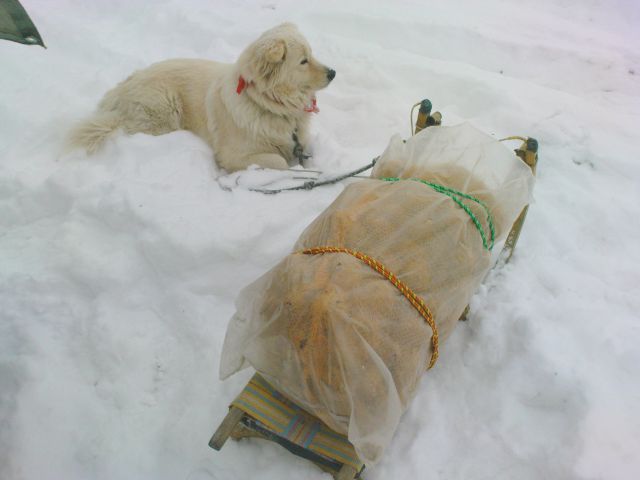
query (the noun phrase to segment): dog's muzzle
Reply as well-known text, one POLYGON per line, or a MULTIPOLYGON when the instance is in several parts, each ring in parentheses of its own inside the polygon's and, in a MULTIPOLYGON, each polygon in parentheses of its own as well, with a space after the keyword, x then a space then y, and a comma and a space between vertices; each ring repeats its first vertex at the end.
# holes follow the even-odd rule
POLYGON ((336 74, 336 71, 332 69, 328 69, 327 73, 327 77, 329 81, 331 81, 335 78, 336 74))

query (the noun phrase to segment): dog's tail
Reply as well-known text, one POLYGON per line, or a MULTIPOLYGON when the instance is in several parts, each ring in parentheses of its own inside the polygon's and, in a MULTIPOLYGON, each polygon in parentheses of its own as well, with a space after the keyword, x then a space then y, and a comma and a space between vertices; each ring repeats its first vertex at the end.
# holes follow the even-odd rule
POLYGON ((91 117, 78 124, 70 133, 66 141, 66 146, 65 150, 69 151, 78 148, 84 149, 90 154, 97 152, 103 145, 108 138, 122 126, 122 120, 117 112, 111 111, 99 111, 91 117))

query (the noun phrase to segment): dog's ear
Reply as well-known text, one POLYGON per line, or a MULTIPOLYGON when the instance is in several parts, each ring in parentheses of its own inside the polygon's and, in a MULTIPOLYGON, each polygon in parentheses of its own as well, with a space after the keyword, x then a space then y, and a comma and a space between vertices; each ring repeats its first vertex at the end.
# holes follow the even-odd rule
POLYGON ((281 70, 288 53, 286 38, 278 32, 267 31, 244 51, 238 61, 241 74, 248 82, 254 81, 255 82, 264 81, 271 83, 277 79, 281 70))
POLYGON ((264 45, 262 54, 264 59, 267 63, 279 63, 285 60, 287 51, 286 44, 283 39, 274 39, 269 41, 264 45))

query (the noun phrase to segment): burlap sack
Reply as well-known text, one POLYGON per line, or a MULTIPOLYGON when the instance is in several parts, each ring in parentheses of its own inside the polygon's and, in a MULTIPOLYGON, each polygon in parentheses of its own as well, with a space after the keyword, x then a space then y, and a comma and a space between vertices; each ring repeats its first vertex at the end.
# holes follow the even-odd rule
POLYGON ((269 272, 241 292, 225 340, 220 371, 222 379, 250 364, 283 393, 339 433, 347 434, 364 463, 376 463, 391 438, 433 354, 432 331, 425 319, 390 280, 350 253, 303 254, 304 249, 323 246, 340 247, 363 253, 379 262, 424 300, 435 320, 440 344, 448 337, 473 294, 492 264, 490 222, 481 204, 457 195, 467 210, 449 196, 415 180, 392 181, 378 180, 385 177, 418 178, 465 193, 484 203, 491 214, 496 246, 503 240, 522 208, 528 203, 533 182, 531 170, 506 147, 468 125, 429 128, 405 142, 395 136, 373 170, 372 179, 353 182, 301 235, 291 254, 269 272))

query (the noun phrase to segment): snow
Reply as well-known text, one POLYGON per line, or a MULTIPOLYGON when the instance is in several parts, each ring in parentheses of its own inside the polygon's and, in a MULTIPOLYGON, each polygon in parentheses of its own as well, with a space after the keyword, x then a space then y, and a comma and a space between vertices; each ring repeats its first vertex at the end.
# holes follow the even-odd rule
POLYGON ((426 375, 383 460, 367 472, 367 478, 528 479, 628 479, 640 476, 640 366, 638 206, 640 199, 637 133, 640 117, 639 3, 629 0, 390 2, 297 2, 286 0, 223 2, 184 0, 84 2, 77 0, 23 0, 49 49, 0 42, 0 127, 0 479, 181 478, 192 480, 330 478, 312 465, 274 445, 258 441, 229 442, 219 454, 206 445, 231 400, 252 372, 246 371, 222 383, 217 378, 220 351, 237 292, 284 257, 304 227, 336 197, 344 185, 267 196, 241 189, 223 190, 208 146, 187 131, 161 136, 119 136, 96 156, 61 155, 62 139, 74 121, 89 113, 106 90, 136 69, 168 57, 199 57, 230 61, 263 30, 288 19, 299 24, 320 59, 338 71, 335 82, 317 96, 321 112, 313 121, 313 169, 339 173, 363 165, 382 151, 393 132, 408 135, 408 110, 417 101, 428 96, 450 125, 466 121, 498 137, 517 134, 538 138, 541 150, 535 197, 513 262, 491 274, 472 302, 471 316, 442 348, 438 365, 426 375))

